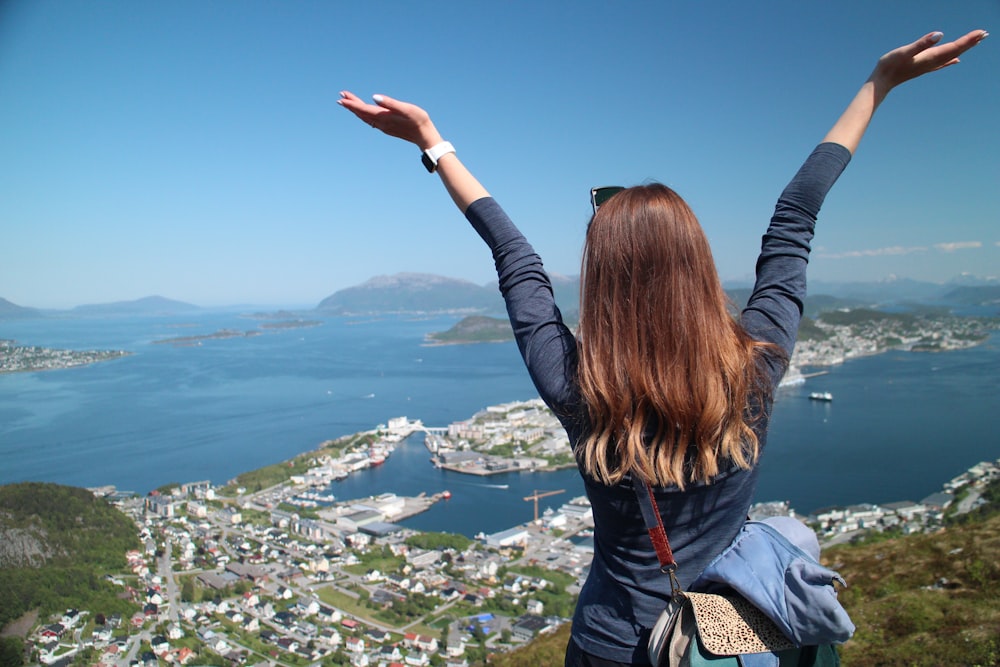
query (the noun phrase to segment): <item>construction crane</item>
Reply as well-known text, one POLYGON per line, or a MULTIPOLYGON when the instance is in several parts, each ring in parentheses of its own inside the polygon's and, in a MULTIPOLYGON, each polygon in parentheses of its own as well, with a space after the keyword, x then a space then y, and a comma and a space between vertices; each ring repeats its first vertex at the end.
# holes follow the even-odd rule
POLYGON ((564 490, 546 491, 540 492, 535 489, 533 495, 522 498, 525 501, 534 501, 534 522, 538 523, 538 499, 566 492, 564 490))

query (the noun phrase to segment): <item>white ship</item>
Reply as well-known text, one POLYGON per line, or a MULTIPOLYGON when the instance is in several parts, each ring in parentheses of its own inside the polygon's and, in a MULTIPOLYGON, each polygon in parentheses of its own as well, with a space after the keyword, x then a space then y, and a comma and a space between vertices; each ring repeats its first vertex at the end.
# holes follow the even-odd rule
POLYGON ((810 400, 829 402, 833 401, 833 395, 829 392, 812 392, 809 396, 810 400))

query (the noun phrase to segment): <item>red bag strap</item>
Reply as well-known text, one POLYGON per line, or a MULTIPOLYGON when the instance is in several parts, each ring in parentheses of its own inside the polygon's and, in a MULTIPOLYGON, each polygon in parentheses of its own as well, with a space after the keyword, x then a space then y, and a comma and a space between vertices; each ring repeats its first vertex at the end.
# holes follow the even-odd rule
POLYGON ((633 488, 637 497, 647 530, 657 555, 661 571, 670 577, 673 594, 678 595, 681 591, 676 575, 677 564, 674 558, 652 488, 635 474, 631 475, 633 488))

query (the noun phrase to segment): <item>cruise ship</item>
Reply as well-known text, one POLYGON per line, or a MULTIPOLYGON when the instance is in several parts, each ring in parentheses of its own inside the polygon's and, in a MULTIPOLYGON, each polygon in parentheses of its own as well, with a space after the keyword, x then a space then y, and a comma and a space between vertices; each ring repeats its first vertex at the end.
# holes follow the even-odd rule
POLYGON ((810 400, 829 402, 833 401, 833 395, 829 392, 812 392, 809 396, 810 400))

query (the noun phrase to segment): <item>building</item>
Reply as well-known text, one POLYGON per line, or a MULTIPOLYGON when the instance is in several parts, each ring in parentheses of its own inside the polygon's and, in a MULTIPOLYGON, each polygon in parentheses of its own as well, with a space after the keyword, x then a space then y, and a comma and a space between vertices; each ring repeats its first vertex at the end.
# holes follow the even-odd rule
POLYGON ((513 637, 521 641, 531 641, 535 636, 554 630, 559 624, 550 619, 538 615, 530 614, 526 614, 518 619, 512 626, 511 630, 513 637))
POLYGON ((529 533, 527 529, 516 527, 486 536, 486 545, 499 548, 508 547, 523 547, 527 542, 529 538, 529 533))

